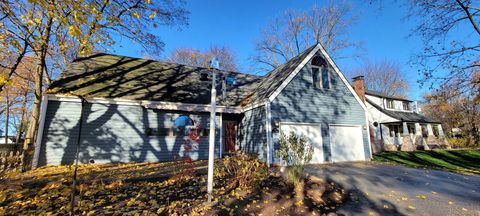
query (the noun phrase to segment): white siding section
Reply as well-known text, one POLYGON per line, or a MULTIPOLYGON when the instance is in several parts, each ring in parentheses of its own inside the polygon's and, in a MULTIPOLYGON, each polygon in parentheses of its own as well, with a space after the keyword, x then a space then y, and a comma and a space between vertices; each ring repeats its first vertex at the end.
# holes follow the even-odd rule
POLYGON ((387 122, 392 122, 401 121, 398 119, 396 119, 389 116, 379 110, 375 107, 369 103, 368 102, 366 103, 368 114, 369 112, 368 118, 369 122, 373 123, 374 122, 382 123, 387 122))
POLYGON ((366 95, 367 100, 368 99, 377 105, 383 108, 384 108, 383 100, 384 99, 376 96, 368 95, 366 95))

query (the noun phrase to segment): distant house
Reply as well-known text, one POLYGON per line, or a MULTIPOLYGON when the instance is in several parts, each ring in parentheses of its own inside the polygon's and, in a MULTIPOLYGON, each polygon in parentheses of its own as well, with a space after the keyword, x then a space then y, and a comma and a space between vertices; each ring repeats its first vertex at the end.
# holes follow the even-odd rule
POLYGON ((16 138, 12 136, 4 137, 6 136, 0 136, 0 145, 5 144, 13 144, 17 143, 15 142, 16 138), (8 139, 7 140, 7 141, 4 140, 8 139))
POLYGON ((415 102, 404 98, 390 96, 382 93, 369 90, 365 88, 365 82, 362 75, 354 78, 353 82, 353 86, 361 98, 365 101, 368 112, 368 116, 373 150, 377 152, 384 150, 390 151, 395 150, 400 150, 409 151, 419 149, 428 149, 434 147, 449 147, 445 137, 441 122, 427 117, 418 112, 418 108, 415 102))
MULTIPOLYGON (((210 81, 204 81, 210 69, 157 61, 106 54, 97 54, 75 60, 49 88, 43 101, 39 132, 33 166, 52 164, 68 164, 74 161, 78 137, 80 136, 80 161, 86 163, 92 161, 99 163, 142 161, 156 162, 185 158, 194 159, 207 159, 210 100, 210 81), (81 96, 85 99, 83 121, 79 121, 82 107, 81 96)), ((226 71, 219 71, 217 118, 217 131, 215 155, 220 158, 225 153, 239 150, 257 154, 259 158, 269 163, 281 163, 275 154, 280 133, 294 132, 307 137, 314 147, 313 163, 369 160, 371 155, 366 111, 366 107, 321 45, 317 44, 263 76, 226 71)))

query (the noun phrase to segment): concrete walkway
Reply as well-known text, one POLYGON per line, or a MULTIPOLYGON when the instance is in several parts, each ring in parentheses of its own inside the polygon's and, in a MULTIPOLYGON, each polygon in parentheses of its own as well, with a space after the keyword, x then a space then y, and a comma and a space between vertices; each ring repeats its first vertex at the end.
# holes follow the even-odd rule
POLYGON ((402 166, 392 166, 370 162, 368 163, 347 163, 320 165, 311 165, 306 169, 310 174, 328 180, 337 182, 344 187, 346 192, 351 195, 353 200, 346 203, 339 208, 338 214, 351 215, 368 215, 372 213, 375 215, 471 215, 480 216, 480 176, 469 176, 448 172, 432 170, 407 168, 402 166))

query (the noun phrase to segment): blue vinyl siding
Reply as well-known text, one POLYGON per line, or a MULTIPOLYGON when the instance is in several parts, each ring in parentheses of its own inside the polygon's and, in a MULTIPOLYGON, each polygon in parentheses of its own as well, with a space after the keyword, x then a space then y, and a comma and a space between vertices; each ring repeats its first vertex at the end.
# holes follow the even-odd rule
POLYGON ((266 131, 265 126, 266 118, 265 120, 266 115, 265 106, 261 106, 254 109, 245 112, 243 118, 240 122, 238 132, 239 134, 238 139, 242 150, 248 153, 258 154, 258 156, 261 160, 266 161, 266 154, 267 156, 266 147, 266 131))
MULTIPOLYGON (((338 75, 331 69, 329 70, 330 84, 330 89, 315 88, 313 85, 313 77, 308 63, 283 90, 275 99, 271 104, 272 119, 282 122, 317 123, 321 123, 324 155, 326 161, 331 161, 331 152, 329 134, 329 124, 343 124, 366 125, 365 111, 358 102, 338 75)), ((370 157, 370 151, 367 131, 362 128, 363 132, 363 140, 366 159, 370 157)), ((278 143, 275 143, 275 149, 278 149, 278 143)))
MULTIPOLYGON (((187 141, 185 136, 146 136, 146 128, 172 128, 176 118, 182 115, 187 115, 203 128, 208 128, 209 122, 209 113, 192 113, 177 111, 155 110, 149 109, 139 106, 108 104, 94 104, 88 103, 85 107, 85 116, 82 128, 80 155, 80 161, 85 164, 92 158, 97 163, 134 162, 152 162, 174 160, 183 157, 184 145, 187 141)), ((49 101, 48 103, 39 157, 39 166, 45 165, 72 164, 75 155, 81 106, 80 102, 69 102, 49 101)), ((202 136, 198 143, 198 149, 190 152, 189 156, 193 159, 208 159, 208 136, 202 136)), ((219 138, 217 135, 216 156, 218 156, 219 138)))

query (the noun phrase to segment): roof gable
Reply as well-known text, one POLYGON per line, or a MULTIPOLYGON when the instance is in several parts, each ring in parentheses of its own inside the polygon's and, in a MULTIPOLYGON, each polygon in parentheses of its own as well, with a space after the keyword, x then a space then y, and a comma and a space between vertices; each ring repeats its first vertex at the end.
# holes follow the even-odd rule
POLYGON ((270 97, 277 89, 282 88, 284 81, 288 79, 294 72, 301 65, 306 61, 308 62, 308 56, 316 50, 316 44, 295 57, 271 71, 264 77, 256 89, 246 98, 242 101, 242 105, 261 103, 270 97))
POLYGON ((293 79, 298 73, 313 57, 319 51, 322 55, 332 67, 335 73, 339 76, 341 80, 347 87, 350 92, 355 98, 362 108, 366 111, 366 107, 362 100, 358 96, 350 84, 346 79, 344 75, 340 71, 338 67, 328 54, 321 44, 317 42, 317 44, 311 47, 296 57, 292 59, 283 65, 274 70, 267 75, 259 86, 252 95, 252 99, 248 102, 253 103, 261 103, 268 99, 269 102, 273 101, 280 93, 293 79))

